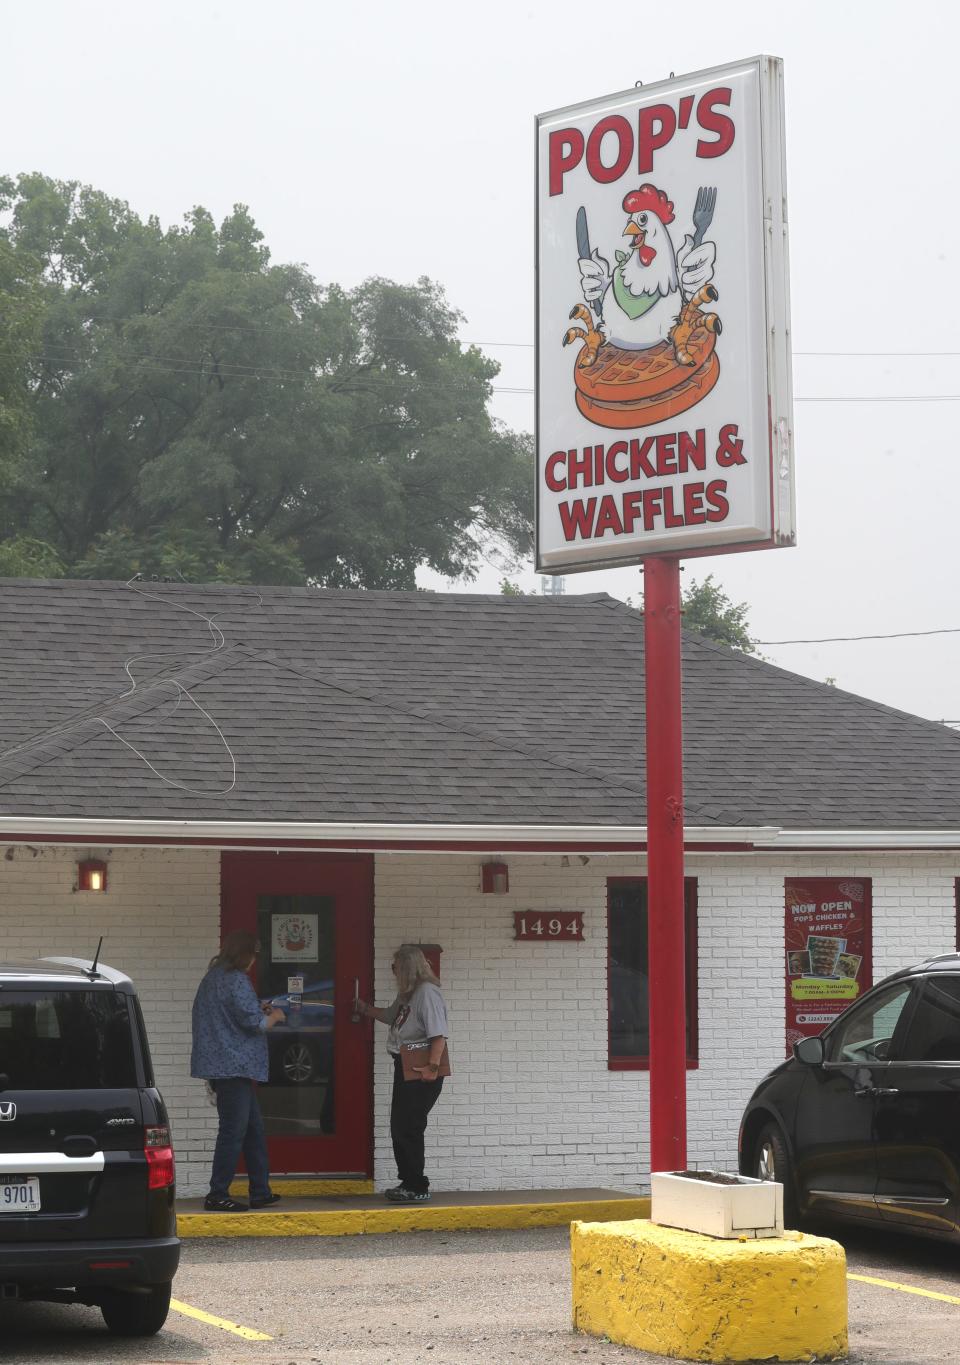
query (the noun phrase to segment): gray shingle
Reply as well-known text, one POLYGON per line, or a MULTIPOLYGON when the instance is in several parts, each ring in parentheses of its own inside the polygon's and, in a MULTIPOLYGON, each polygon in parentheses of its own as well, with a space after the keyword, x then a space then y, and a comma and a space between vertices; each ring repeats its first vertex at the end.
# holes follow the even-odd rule
MULTIPOLYGON (((604 594, 550 598, 154 584, 0 581, 0 812, 8 814, 149 818, 623 825, 644 823, 643 639, 641 615, 604 594)), ((685 813, 689 825, 775 824, 791 828, 960 828, 960 736, 939 726, 744 657, 688 633, 684 638, 685 813)))

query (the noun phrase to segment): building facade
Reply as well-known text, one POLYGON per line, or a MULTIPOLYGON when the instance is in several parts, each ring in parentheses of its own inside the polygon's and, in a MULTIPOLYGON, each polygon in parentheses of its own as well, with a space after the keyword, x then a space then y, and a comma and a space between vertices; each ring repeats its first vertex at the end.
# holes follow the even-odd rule
MULTIPOLYGON (((401 941, 439 944, 442 982, 450 1009, 453 1070, 428 1128, 428 1170, 438 1188, 473 1189, 604 1186, 633 1190, 644 1188, 648 1174, 648 1072, 622 1068, 610 1050, 611 975, 609 930, 610 887, 643 881, 642 855, 508 852, 509 891, 497 896, 480 890, 482 854, 450 852, 372 852, 374 907, 370 960, 378 1003, 391 997, 390 957, 401 941), (512 916, 518 912, 583 917, 583 941, 517 941, 512 916)), ((740 1112, 756 1081, 785 1055, 784 890, 786 878, 857 878, 868 882, 872 895, 872 946, 875 980, 907 963, 955 948, 957 855, 933 850, 689 855, 687 871, 696 888, 696 1059, 688 1073, 689 1157, 692 1164, 734 1168, 740 1112)), ((105 960, 131 973, 140 990, 158 1081, 172 1114, 182 1193, 205 1190, 216 1123, 204 1086, 189 1076, 190 1008, 196 985, 220 938, 223 854, 216 848, 97 845, 108 869, 105 893, 77 891, 77 868, 90 846, 9 843, 0 861, 3 955, 14 959, 49 954, 91 957, 103 933, 105 960)), ((351 1023, 350 969, 339 973, 347 998, 334 998, 334 1031, 355 1029, 363 1035, 361 1067, 332 1077, 336 1092, 335 1127, 362 1093, 364 1125, 339 1168, 329 1166, 318 1141, 314 1160, 277 1164, 296 1173, 370 1175, 381 1187, 395 1179, 387 1122, 392 1071, 387 1064, 383 1030, 351 1023)), ((302 1124, 322 1122, 326 1078, 316 1077, 298 1088, 302 1124)), ((314 863, 318 889, 325 885, 325 869, 343 855, 322 852, 291 856, 314 863)), ((274 1126, 289 1132, 289 1113, 278 1112, 274 1126)))

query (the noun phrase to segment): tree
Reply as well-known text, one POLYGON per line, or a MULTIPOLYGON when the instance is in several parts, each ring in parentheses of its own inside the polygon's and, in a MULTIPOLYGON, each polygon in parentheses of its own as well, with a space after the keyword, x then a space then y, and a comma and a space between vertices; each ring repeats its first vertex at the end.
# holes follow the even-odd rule
POLYGON ((693 579, 682 595, 683 626, 722 644, 749 654, 757 653, 756 643, 749 634, 746 619, 748 603, 733 604, 727 595, 710 574, 700 583, 693 579))
MULTIPOLYGON (((26 459, 30 424, 31 393, 29 379, 31 361, 38 344, 41 307, 41 286, 39 264, 28 252, 16 250, 8 232, 0 226, 0 487, 9 488, 20 478, 22 462, 26 459)), ((8 202, 13 190, 12 182, 0 177, 0 213, 8 202)), ((0 539, 8 529, 0 524, 0 539)))
POLYGON ((239 206, 218 226, 202 207, 170 230, 93 189, 32 174, 6 186, 7 239, 18 259, 40 262, 43 311, 40 348, 29 369, 31 432, 23 476, 0 492, 0 531, 9 538, 15 529, 52 547, 71 576, 126 577, 137 571, 196 578, 410 589, 420 563, 452 577, 473 575, 485 540, 496 536, 518 556, 531 544, 532 444, 491 419, 486 406, 498 365, 456 339, 460 316, 428 278, 408 286, 373 277, 354 290, 319 285, 301 265, 275 265, 247 208, 239 206))

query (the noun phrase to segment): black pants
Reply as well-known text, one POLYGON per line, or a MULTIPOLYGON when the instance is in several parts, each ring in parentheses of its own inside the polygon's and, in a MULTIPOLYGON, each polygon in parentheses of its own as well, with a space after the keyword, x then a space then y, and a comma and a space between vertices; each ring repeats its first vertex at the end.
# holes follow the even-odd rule
POLYGON ((424 1138, 428 1115, 440 1096, 444 1080, 440 1078, 432 1082, 404 1081, 400 1057, 395 1055, 391 1113, 391 1133, 399 1180, 407 1188, 421 1194, 429 1189, 429 1180, 424 1177, 424 1138))

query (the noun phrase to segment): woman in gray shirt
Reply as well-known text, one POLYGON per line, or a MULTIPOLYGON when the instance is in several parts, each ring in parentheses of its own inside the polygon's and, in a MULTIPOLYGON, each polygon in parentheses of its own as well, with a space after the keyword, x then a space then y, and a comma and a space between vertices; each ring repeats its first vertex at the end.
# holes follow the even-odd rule
POLYGON ((438 1072, 448 1031, 446 1006, 437 980, 421 950, 405 944, 394 954, 392 966, 397 986, 397 997, 388 1008, 378 1009, 361 1001, 357 1005, 362 1014, 389 1025, 387 1048, 393 1057, 394 1073, 391 1109, 391 1134, 400 1184, 386 1191, 387 1199, 399 1203, 426 1203, 429 1199, 429 1181, 424 1174, 424 1136, 429 1113, 439 1098, 444 1083, 438 1072), (421 1044, 425 1063, 418 1069, 420 1080, 404 1080, 400 1050, 404 1044, 421 1044))

